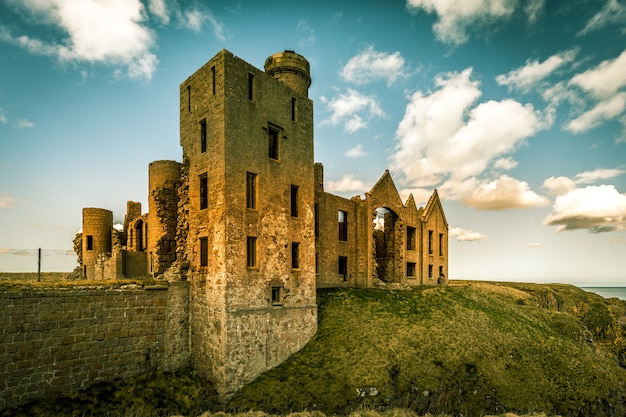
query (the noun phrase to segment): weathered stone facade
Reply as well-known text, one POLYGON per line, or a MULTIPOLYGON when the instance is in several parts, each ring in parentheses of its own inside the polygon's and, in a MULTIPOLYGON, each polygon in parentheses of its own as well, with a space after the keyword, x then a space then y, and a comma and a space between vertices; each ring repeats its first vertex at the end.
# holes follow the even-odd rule
POLYGON ((152 276, 171 281, 189 281, 189 318, 186 322, 191 365, 210 379, 222 394, 231 393, 269 368, 274 367, 303 347, 317 331, 316 287, 369 287, 387 283, 407 286, 445 283, 448 263, 448 227, 436 190, 425 208, 417 208, 412 196, 403 204, 388 171, 364 197, 343 198, 323 191, 323 165, 314 163, 313 124, 313 102, 307 97, 311 80, 308 60, 290 50, 272 55, 266 61, 263 72, 223 49, 180 85, 180 142, 183 152, 182 164, 174 161, 155 161, 149 167, 149 211, 142 215, 140 203, 129 202, 122 232, 113 229, 111 212, 101 209, 84 209, 80 259, 84 275, 89 279, 152 276))

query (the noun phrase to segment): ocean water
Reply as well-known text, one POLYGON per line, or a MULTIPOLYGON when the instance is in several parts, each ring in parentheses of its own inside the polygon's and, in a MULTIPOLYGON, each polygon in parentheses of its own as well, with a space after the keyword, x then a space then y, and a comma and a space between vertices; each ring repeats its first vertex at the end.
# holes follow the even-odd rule
POLYGON ((626 301, 626 287, 586 287, 580 287, 586 291, 595 293, 600 295, 605 298, 618 298, 626 301))

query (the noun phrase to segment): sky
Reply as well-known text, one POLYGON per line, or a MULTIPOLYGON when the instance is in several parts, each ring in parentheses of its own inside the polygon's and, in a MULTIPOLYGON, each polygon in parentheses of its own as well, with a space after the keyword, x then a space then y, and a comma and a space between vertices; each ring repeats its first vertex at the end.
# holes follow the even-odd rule
POLYGON ((261 69, 270 54, 293 49, 310 60, 312 81, 308 96, 314 101, 315 160, 325 165, 325 190, 343 196, 364 195, 388 168, 404 200, 411 192, 420 207, 437 188, 449 225, 449 278, 568 283, 579 285, 626 285, 626 2, 622 0, 465 0, 293 1, 57 0, 0 0, 0 271, 36 270, 36 248, 43 248, 42 270, 69 270, 76 263, 71 241, 81 226, 82 207, 100 207, 114 211, 114 222, 123 222, 127 200, 140 201, 147 211, 148 164, 155 159, 181 160, 178 107, 179 84, 223 48, 261 69))

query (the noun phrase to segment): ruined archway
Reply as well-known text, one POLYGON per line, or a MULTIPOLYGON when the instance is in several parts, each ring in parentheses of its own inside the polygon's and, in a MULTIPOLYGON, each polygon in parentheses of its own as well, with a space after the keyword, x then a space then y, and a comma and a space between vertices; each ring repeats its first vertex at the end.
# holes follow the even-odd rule
POLYGON ((374 277, 386 283, 394 283, 402 281, 401 236, 401 223, 400 218, 394 211, 384 207, 379 207, 374 210, 375 214, 372 227, 373 239, 373 247, 374 277))
POLYGON ((134 230, 135 234, 135 246, 134 244, 136 251, 137 251, 141 252, 145 250, 144 243, 143 224, 144 224, 142 220, 138 220, 135 224, 134 230))

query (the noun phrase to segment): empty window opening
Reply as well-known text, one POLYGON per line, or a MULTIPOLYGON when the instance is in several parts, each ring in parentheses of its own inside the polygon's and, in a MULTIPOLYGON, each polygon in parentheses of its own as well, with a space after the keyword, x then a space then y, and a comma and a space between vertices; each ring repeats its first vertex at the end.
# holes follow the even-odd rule
POLYGON ((444 276, 443 270, 443 266, 439 266, 439 275, 438 273, 439 278, 443 278, 444 276))
POLYGON ((407 265, 407 269, 406 273, 407 277, 415 277, 416 275, 416 263, 412 262, 408 262, 407 265))
POLYGON ((200 183, 199 188, 200 186, 200 209, 202 210, 208 208, 208 179, 207 174, 202 174, 199 178, 200 183))
POLYGON ((428 251, 429 255, 432 255, 433 253, 433 232, 434 231, 430 230, 428 232, 428 251))
POLYGON ((247 172, 246 185, 246 207, 249 209, 257 209, 257 174, 249 172, 247 172))
POLYGON ((344 281, 348 280, 347 279, 347 275, 348 265, 347 267, 348 262, 348 258, 344 256, 339 256, 338 261, 338 271, 339 277, 344 281))
POLYGON ((348 213, 344 211, 340 210, 338 212, 338 237, 340 241, 346 241, 348 240, 347 235, 348 237, 348 225, 347 220, 348 213))
POLYGON ((216 71, 215 66, 213 66, 211 67, 212 83, 212 94, 215 95, 216 93, 216 71))
POLYGON ((319 254, 317 253, 315 253, 315 272, 318 273, 319 273, 319 254))
POLYGON ((86 242, 87 250, 92 250, 94 249, 93 240, 93 236, 91 235, 87 235, 86 238, 86 242))
POLYGON ((255 237, 248 236, 247 239, 247 250, 246 254, 247 266, 249 268, 253 268, 257 266, 257 262, 256 249, 257 238, 255 237))
POLYGON ((136 250, 139 251, 144 251, 144 246, 143 227, 143 223, 142 221, 138 221, 135 226, 135 242, 136 250))
POLYGON ((407 236, 406 249, 409 250, 415 250, 416 248, 416 228, 414 227, 408 226, 407 229, 407 236))
POLYGON ((272 286, 271 289, 271 299, 272 305, 281 305, 283 302, 283 288, 280 286, 272 286))
POLYGON ((275 160, 279 160, 279 131, 270 127, 268 130, 269 132, 268 154, 269 158, 275 160))
POLYGON ((443 237, 444 235, 440 233, 439 236, 439 256, 443 256, 443 241, 444 243, 443 237))
POLYGON ((254 75, 250 73, 248 75, 248 99, 250 100, 254 100, 254 75))
POLYGON ((298 217, 298 195, 299 187, 295 185, 291 185, 290 197, 291 215, 293 217, 298 217))
POLYGON ((402 258, 405 242, 405 228, 403 224, 396 213, 384 207, 375 208, 375 216, 373 220, 373 225, 372 236, 374 247, 373 255, 375 262, 375 267, 374 271, 375 277, 386 283, 402 282, 402 280, 405 276, 405 262, 402 258))
POLYGON ((187 102, 188 112, 191 112, 191 87, 189 86, 187 86, 187 102))
POLYGON ((206 119, 205 119, 200 122, 200 134, 201 152, 203 153, 207 151, 207 126, 206 119))
POLYGON ((200 243, 200 267, 204 267, 208 266, 208 238, 206 237, 202 237, 199 239, 200 243))
POLYGON ((292 269, 299 269, 300 266, 299 261, 299 245, 301 245, 297 242, 292 242, 291 249, 291 253, 292 269))
POLYGON ((433 278, 433 266, 434 265, 430 264, 428 266, 428 278, 431 279, 433 278))
POLYGON ((291 117, 292 121, 296 121, 297 102, 296 98, 294 97, 292 97, 291 104, 291 117))

